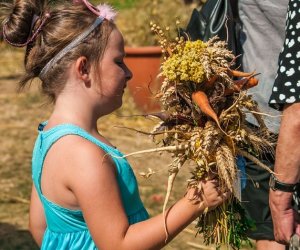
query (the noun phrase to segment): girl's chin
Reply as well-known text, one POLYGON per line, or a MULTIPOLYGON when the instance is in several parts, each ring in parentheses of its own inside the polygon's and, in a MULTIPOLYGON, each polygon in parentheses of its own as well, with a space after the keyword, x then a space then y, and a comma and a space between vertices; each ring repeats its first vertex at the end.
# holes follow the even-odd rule
POLYGON ((102 115, 102 116, 107 115, 108 115, 122 107, 123 102, 122 99, 117 99, 116 101, 112 103, 107 103, 103 105, 105 106, 100 107, 102 115))
POLYGON ((122 107, 123 101, 121 98, 120 100, 116 101, 112 107, 113 111, 112 109, 112 112, 122 107))

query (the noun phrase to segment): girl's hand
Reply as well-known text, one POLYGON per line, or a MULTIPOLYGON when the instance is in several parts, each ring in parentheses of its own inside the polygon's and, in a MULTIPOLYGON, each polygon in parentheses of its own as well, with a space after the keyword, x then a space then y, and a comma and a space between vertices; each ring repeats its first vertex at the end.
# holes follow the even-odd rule
POLYGON ((230 192, 226 192, 222 191, 219 187, 218 181, 217 179, 213 179, 211 180, 204 180, 199 183, 198 187, 192 188, 190 188, 187 192, 186 197, 194 204, 199 206, 199 212, 203 212, 204 209, 212 210, 221 204, 230 197, 230 192))

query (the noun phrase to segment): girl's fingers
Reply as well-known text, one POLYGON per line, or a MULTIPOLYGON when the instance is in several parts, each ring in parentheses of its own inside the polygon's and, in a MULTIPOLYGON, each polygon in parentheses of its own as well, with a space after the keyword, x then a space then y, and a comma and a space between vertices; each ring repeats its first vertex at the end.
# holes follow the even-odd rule
POLYGON ((213 171, 211 169, 208 173, 208 178, 209 180, 213 180, 217 178, 218 176, 217 171, 213 171))
POLYGON ((218 179, 214 178, 215 179, 211 179, 206 182, 209 183, 213 184, 214 187, 218 187, 219 185, 219 183, 218 179))
POLYGON ((295 227, 295 232, 299 237, 300 235, 300 224, 297 223, 295 227))
POLYGON ((222 194, 222 198, 226 200, 230 197, 231 193, 229 192, 225 192, 223 193, 222 194))

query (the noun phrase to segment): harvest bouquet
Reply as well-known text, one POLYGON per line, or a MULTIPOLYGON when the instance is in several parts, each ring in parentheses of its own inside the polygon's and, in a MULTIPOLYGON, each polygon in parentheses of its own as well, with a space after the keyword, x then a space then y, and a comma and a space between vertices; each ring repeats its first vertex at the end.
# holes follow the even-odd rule
POLYGON ((246 157, 268 171, 271 171, 259 160, 259 156, 266 152, 273 153, 273 141, 265 125, 257 104, 247 92, 248 89, 258 84, 255 72, 245 73, 234 68, 236 57, 226 47, 226 42, 214 37, 206 42, 199 40, 193 42, 178 36, 174 41, 167 37, 168 29, 164 30, 152 22, 151 28, 158 36, 164 57, 161 67, 161 76, 163 80, 160 92, 156 96, 160 100, 162 107, 162 112, 151 114, 161 120, 150 134, 158 146, 152 151, 169 151, 172 155, 173 161, 169 168, 168 187, 163 210, 165 210, 175 179, 186 161, 190 161, 194 163, 191 177, 188 181, 188 187, 198 187, 199 181, 207 178, 210 173, 218 174, 219 184, 222 191, 230 190, 233 194, 224 204, 212 211, 207 211, 199 217, 197 227, 198 233, 202 233, 205 243, 214 244, 218 247, 225 244, 239 250, 243 241, 247 241, 246 232, 251 226, 251 222, 247 219, 241 206, 239 191, 239 171, 235 161, 238 155, 246 157), (245 118, 247 113, 251 113, 256 119, 259 125, 255 130, 247 124, 245 118))

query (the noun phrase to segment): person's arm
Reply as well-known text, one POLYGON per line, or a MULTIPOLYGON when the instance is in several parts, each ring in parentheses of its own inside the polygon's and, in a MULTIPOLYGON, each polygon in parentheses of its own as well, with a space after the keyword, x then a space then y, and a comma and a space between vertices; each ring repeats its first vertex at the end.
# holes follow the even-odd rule
POLYGON ((42 241, 44 233, 46 228, 46 224, 43 207, 38 195, 36 189, 34 185, 32 185, 32 189, 31 196, 30 204, 29 223, 29 229, 34 239, 39 246, 41 246, 42 241))
MULTIPOLYGON (((75 195, 79 204, 93 239, 99 249, 116 249, 120 250, 127 249, 131 250, 138 249, 160 249, 167 243, 165 242, 166 236, 164 226, 164 219, 162 214, 142 222, 137 223, 133 225, 128 225, 128 220, 121 201, 120 194, 116 178, 115 167, 111 159, 108 157, 103 158, 104 154, 100 148, 89 142, 83 142, 77 147, 75 142, 73 142, 72 150, 65 151, 66 157, 70 166, 72 166, 72 174, 70 176, 68 185, 75 195)), ((217 191, 217 184, 214 180, 203 183, 203 187, 205 195, 205 204, 200 206, 198 201, 195 205, 186 196, 172 206, 167 213, 166 220, 169 236, 168 241, 173 238, 199 215, 203 211, 205 206, 212 208, 223 202, 226 197, 217 191)))
MULTIPOLYGON (((275 168, 276 178, 281 182, 293 184, 299 182, 300 178, 300 103, 295 103, 290 105, 285 105, 282 118, 276 151, 275 168)), ((283 243, 288 243, 288 242, 295 231, 300 235, 300 229, 298 224, 296 221, 296 213, 292 208, 292 193, 289 193, 276 190, 277 191, 270 190, 270 205, 274 227, 274 233, 276 241, 283 243)))

